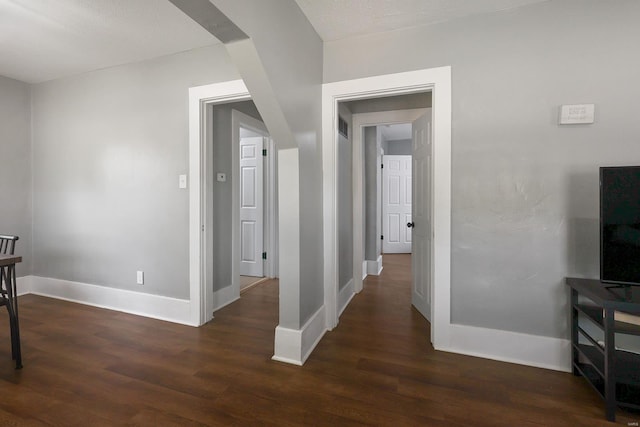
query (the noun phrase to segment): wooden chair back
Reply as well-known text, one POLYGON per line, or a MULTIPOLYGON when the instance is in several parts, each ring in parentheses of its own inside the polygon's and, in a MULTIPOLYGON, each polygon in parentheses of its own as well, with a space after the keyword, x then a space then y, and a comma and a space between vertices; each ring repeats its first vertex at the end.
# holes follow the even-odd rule
POLYGON ((9 255, 13 255, 15 250, 15 244, 19 237, 10 235, 0 235, 0 254, 9 255))

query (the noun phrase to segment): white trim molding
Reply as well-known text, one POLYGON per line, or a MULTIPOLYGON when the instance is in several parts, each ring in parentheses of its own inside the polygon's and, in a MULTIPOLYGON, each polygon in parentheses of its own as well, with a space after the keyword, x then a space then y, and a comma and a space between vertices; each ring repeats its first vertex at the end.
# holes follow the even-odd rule
POLYGON ((326 332, 325 307, 321 306, 300 330, 285 328, 280 326, 276 327, 274 347, 274 355, 271 359, 282 362, 302 366, 326 332))
POLYGON ((366 261, 367 265, 367 270, 366 270, 368 275, 374 275, 379 276, 383 270, 382 255, 380 255, 377 260, 368 260, 366 261))
POLYGON ((235 287, 234 285, 230 284, 230 285, 218 290, 213 292, 213 312, 214 312, 238 300, 240 297, 239 287, 235 287))
MULTIPOLYGON (((37 276, 17 277, 18 296, 33 294, 171 322, 192 326, 199 326, 191 322, 190 301, 114 288, 37 276)), ((571 346, 569 340, 456 324, 450 324, 450 345, 440 350, 500 361, 566 372, 571 372, 570 362, 571 346)), ((325 308, 321 307, 300 330, 277 327, 275 337, 275 353, 273 360, 299 365, 304 363, 326 332, 325 308)), ((214 293, 217 309, 235 301, 231 291, 233 287, 229 286, 214 293)), ((340 293, 340 313, 353 297, 353 282, 349 282, 340 293)))
POLYGON ((17 277, 16 279, 17 295, 20 296, 30 294, 32 290, 32 278, 34 277, 30 275, 28 276, 17 277))
POLYGON ((173 298, 109 287, 37 276, 22 277, 21 283, 28 282, 29 293, 83 304, 166 321, 198 327, 198 323, 192 322, 191 313, 191 304, 189 300, 173 298))
POLYGON ((339 315, 341 315, 355 295, 354 286, 354 280, 352 279, 339 291, 338 298, 338 311, 339 315))
POLYGON ((433 135, 433 225, 433 282, 431 300, 432 307, 431 338, 435 349, 448 348, 450 344, 451 324, 451 172, 451 66, 435 68, 324 84, 322 89, 323 159, 324 277, 324 288, 327 328, 331 329, 338 325, 338 260, 337 197, 338 193, 337 164, 337 121, 338 103, 344 101, 432 91, 433 135))
POLYGON ((571 372, 571 344, 569 340, 556 338, 532 335, 507 331, 455 324, 451 324, 450 329, 450 345, 439 350, 441 350, 500 361, 525 365, 566 372, 571 372))
POLYGON ((247 87, 241 79, 225 82, 189 88, 189 181, 190 185, 189 196, 189 273, 191 312, 190 324, 201 325, 212 319, 213 309, 213 288, 205 283, 205 265, 204 261, 207 257, 205 233, 206 215, 205 193, 206 167, 206 138, 207 132, 206 125, 207 121, 205 115, 208 104, 212 104, 251 99, 247 87))

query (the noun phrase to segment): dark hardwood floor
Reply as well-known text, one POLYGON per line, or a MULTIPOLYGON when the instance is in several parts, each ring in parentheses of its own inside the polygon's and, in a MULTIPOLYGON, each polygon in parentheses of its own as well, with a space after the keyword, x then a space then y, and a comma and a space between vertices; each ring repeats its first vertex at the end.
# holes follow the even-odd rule
MULTIPOLYGON (((217 312, 214 320, 199 329, 32 295, 19 298, 24 369, 16 372, 10 356, 9 331, 6 313, 0 313, 0 426, 24 425, 95 426, 133 425, 164 426, 220 425, 327 426, 367 425, 466 426, 605 426, 603 403, 582 379, 569 374, 434 351, 429 343, 429 324, 410 305, 410 271, 406 255, 387 255, 384 260, 384 271, 380 277, 366 279, 364 291, 355 297, 342 316, 338 328, 327 333, 305 365, 298 367, 271 361, 278 308, 277 281, 268 281, 245 292, 241 300, 217 312)), ((617 423, 626 425, 638 421, 640 416, 620 413, 617 423)))

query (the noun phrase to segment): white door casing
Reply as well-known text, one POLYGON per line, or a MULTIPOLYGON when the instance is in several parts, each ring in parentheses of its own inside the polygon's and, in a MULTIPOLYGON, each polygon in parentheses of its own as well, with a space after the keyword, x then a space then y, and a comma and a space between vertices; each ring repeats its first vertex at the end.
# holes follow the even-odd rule
POLYGON ((262 277, 264 269, 262 255, 264 247, 263 241, 264 231, 263 176, 263 149, 265 142, 262 136, 240 137, 239 147, 240 177, 239 187, 240 191, 239 201, 240 205, 240 275, 262 277))
MULTIPOLYGON (((412 255, 412 305, 427 319, 431 322, 431 288, 432 284, 431 265, 433 261, 432 252, 432 231, 433 227, 432 218, 432 155, 431 114, 425 114, 412 123, 412 169, 413 181, 421 184, 413 186, 412 228, 413 232, 412 255)), ((406 229, 409 225, 405 224, 406 229)))
POLYGON ((412 214, 411 210, 412 188, 412 159, 410 155, 384 155, 382 175, 383 179, 382 199, 383 219, 382 231, 383 235, 382 246, 383 253, 411 253, 411 229, 406 224, 411 222, 412 214))
POLYGON ((189 230, 189 271, 191 318, 190 324, 197 326, 202 325, 213 318, 213 287, 206 284, 206 264, 204 260, 209 256, 206 243, 208 230, 205 230, 205 220, 207 216, 206 191, 207 167, 207 138, 211 135, 212 124, 207 112, 213 104, 247 100, 251 98, 247 88, 242 80, 231 81, 189 88, 189 230))
MULTIPOLYGON (((363 176, 364 172, 364 148, 363 133, 364 127, 371 126, 398 124, 412 122, 430 109, 419 108, 418 109, 398 110, 368 113, 353 114, 353 195, 354 255, 354 292, 360 292, 363 288, 363 279, 367 270, 364 266, 365 225, 364 218, 365 214, 364 195, 365 188, 363 176)), ((382 234, 382 200, 376 208, 379 208, 378 225, 376 235, 382 234)), ((380 173, 376 185, 382 190, 382 174, 380 173)), ((384 155, 384 151, 381 147, 377 164, 381 164, 382 155, 384 155)))
POLYGON ((431 339, 435 349, 450 349, 456 326, 451 323, 451 103, 451 66, 346 80, 323 84, 323 181, 324 255, 325 305, 327 328, 332 330, 338 323, 337 301, 338 297, 337 252, 338 231, 336 219, 337 195, 337 115, 338 103, 343 101, 431 91, 433 115, 433 157, 438 160, 433 162, 433 252, 432 272, 433 282, 431 300, 432 308, 431 339))
MULTIPOLYGON (((213 318, 214 297, 213 287, 208 285, 206 278, 206 261, 210 255, 207 242, 211 230, 205 224, 208 215, 207 184, 208 176, 214 173, 206 160, 208 156, 207 142, 210 138, 213 125, 212 116, 209 112, 213 105, 252 99, 242 79, 189 88, 189 251, 189 280, 190 324, 194 326, 205 324, 213 318)), ((266 245, 269 249, 267 264, 268 274, 272 277, 278 277, 278 259, 280 232, 277 226, 276 170, 277 162, 274 155, 269 154, 276 152, 274 141, 269 137, 268 156, 268 204, 267 213, 269 226, 267 230, 268 241, 266 245)), ((234 232, 231 250, 235 257, 232 268, 232 285, 235 294, 239 295, 239 262, 235 262, 239 253, 239 236, 237 223, 239 218, 237 198, 239 194, 238 179, 233 179, 232 187, 234 232)), ((232 114, 232 129, 234 141, 237 137, 237 123, 241 122, 251 129, 268 137, 268 131, 263 123, 233 109, 232 114)), ((237 150, 233 150, 233 175, 237 177, 238 171, 237 150)))

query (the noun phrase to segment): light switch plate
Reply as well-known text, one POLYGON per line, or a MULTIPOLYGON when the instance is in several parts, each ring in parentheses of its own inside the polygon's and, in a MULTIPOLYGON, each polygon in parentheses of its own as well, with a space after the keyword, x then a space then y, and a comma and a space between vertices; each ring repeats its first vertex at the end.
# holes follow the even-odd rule
POLYGON ((187 187, 187 175, 185 174, 181 174, 183 175, 179 175, 179 188, 182 189, 186 189, 187 187))
POLYGON ((559 124, 590 124, 594 123, 595 109, 595 104, 574 104, 572 105, 562 105, 560 109, 560 115, 559 124))

